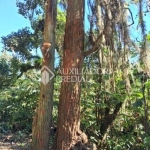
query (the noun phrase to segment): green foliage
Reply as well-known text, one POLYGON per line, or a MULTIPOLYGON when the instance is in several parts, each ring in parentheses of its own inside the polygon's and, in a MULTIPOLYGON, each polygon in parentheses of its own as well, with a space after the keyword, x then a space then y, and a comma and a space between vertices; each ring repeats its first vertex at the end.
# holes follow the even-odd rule
POLYGON ((0 82, 1 88, 3 86, 5 81, 7 78, 9 74, 9 66, 4 58, 1 58, 0 61, 0 69, 1 67, 0 74, 0 82))
POLYGON ((31 131, 32 118, 36 105, 37 100, 39 95, 39 85, 36 79, 35 82, 31 82, 31 79, 27 78, 28 79, 20 79, 13 85, 8 88, 5 89, 0 92, 0 116, 0 121, 4 127, 6 130, 6 128, 10 130, 10 129, 15 131, 25 129, 29 131, 30 130, 31 131))
POLYGON ((14 57, 11 57, 5 53, 4 52, 0 58, 0 69, 1 67, 0 74, 0 89, 8 86, 11 84, 12 84, 16 81, 18 69, 20 68, 18 68, 20 64, 18 60, 14 57))
POLYGON ((146 37, 147 40, 150 41, 150 35, 149 33, 146 37))
POLYGON ((43 9, 45 4, 43 0, 24 0, 24 2, 23 2, 19 0, 18 0, 16 4, 16 5, 18 8, 19 14, 20 14, 26 18, 29 18, 27 19, 32 20, 35 15, 38 15, 42 13, 43 9))
POLYGON ((63 44, 65 29, 66 16, 65 12, 62 11, 58 9, 57 16, 56 31, 56 39, 57 49, 61 55, 61 52, 63 44))
POLYGON ((0 73, 0 121, 1 130, 3 132, 7 132, 7 130, 17 131, 18 130, 25 129, 29 131, 30 130, 31 131, 32 118, 36 104, 39 94, 39 74, 36 73, 38 72, 32 71, 33 72, 25 70, 27 71, 26 72, 22 78, 18 78, 19 69, 22 64, 21 63, 16 57, 13 57, 5 53, 4 52, 0 59, 0 64, 1 68, 0 73))
MULTIPOLYGON (((4 46, 3 50, 8 51, 10 55, 4 53, 4 56, 0 60, 0 69, 1 67, 0 74, 0 124, 1 128, 0 131, 5 133, 9 130, 15 131, 27 129, 26 130, 31 132, 31 127, 33 114, 36 107, 39 96, 39 87, 40 71, 42 60, 39 56, 34 56, 33 54, 41 44, 43 36, 41 30, 37 29, 40 19, 42 15, 40 15, 38 20, 32 18, 32 26, 34 33, 31 32, 27 27, 17 32, 12 32, 11 34, 2 37, 2 42, 4 46), (38 32, 35 31, 38 30, 38 32)), ((62 47, 65 23, 65 13, 59 10, 57 20, 58 20, 57 25, 57 29, 56 33, 57 43, 58 47, 62 47)), ((18 2, 17 5, 19 8, 19 13, 23 15, 26 18, 30 18, 31 20, 33 10, 36 5, 34 1, 25 1, 23 2, 18 2)), ((55 84, 54 99, 55 99, 54 103, 54 107, 53 116, 55 123, 57 119, 58 102, 60 83, 57 81, 55 84)), ((39 1, 39 5, 43 6, 43 1, 39 1)))
POLYGON ((32 34, 28 27, 25 28, 21 30, 18 30, 18 32, 13 32, 10 34, 6 36, 0 37, 2 38, 2 42, 4 45, 4 50, 6 50, 14 53, 14 55, 18 55, 17 54, 23 59, 27 59, 27 58, 32 56, 32 51, 37 49, 39 45, 39 41, 40 42, 34 34, 32 34))

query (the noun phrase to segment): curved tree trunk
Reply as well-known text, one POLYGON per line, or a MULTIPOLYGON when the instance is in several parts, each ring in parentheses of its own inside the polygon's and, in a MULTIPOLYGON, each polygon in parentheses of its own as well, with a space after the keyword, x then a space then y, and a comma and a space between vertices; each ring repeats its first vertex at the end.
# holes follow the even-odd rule
POLYGON ((81 76, 82 68, 84 53, 84 23, 83 25, 84 17, 84 0, 68 0, 67 18, 66 23, 65 31, 64 44, 63 61, 62 74, 62 78, 61 89, 59 106, 58 117, 58 126, 55 150, 68 150, 76 144, 79 139, 79 136, 81 136, 80 125, 80 103, 81 83, 80 81, 82 77, 81 76))
POLYGON ((42 68, 41 73, 42 71, 42 80, 40 93, 40 97, 37 109, 36 110, 35 115, 33 120, 32 133, 32 150, 48 150, 49 148, 50 129, 52 118, 53 95, 53 90, 54 82, 53 78, 51 79, 49 79, 53 76, 54 68, 54 61, 55 41, 55 34, 54 32, 55 28, 56 16, 56 12, 57 0, 48 0, 46 6, 45 14, 46 14, 45 18, 44 31, 44 41, 43 45, 41 49, 43 54, 43 59, 42 68), (51 45, 51 46, 49 49, 48 47, 44 46, 44 43, 51 45), (51 72, 49 71, 50 69, 51 71, 51 72), (44 73, 47 72, 47 74, 44 73))

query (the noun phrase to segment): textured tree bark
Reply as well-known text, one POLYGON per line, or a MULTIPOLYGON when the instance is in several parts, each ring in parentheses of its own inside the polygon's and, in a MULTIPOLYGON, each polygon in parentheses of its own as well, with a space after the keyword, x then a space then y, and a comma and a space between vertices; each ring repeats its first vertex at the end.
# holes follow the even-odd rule
MULTIPOLYGON (((111 92, 111 93, 116 91, 115 78, 114 70, 118 70, 117 66, 118 64, 119 59, 118 58, 117 64, 113 61, 115 57, 116 53, 114 46, 114 39, 112 39, 113 35, 115 31, 115 25, 119 20, 121 25, 122 22, 120 20, 121 14, 121 1, 117 1, 117 4, 112 1, 110 2, 109 0, 103 1, 96 0, 97 16, 97 23, 99 34, 102 33, 103 35, 101 42, 109 51, 106 55, 102 48, 99 52, 99 60, 100 68, 103 68, 100 72, 100 78, 99 80, 100 84, 106 92, 111 92), (113 77, 109 78, 109 80, 102 80, 105 73, 109 73, 109 74, 112 73, 113 77), (105 14, 104 21, 103 20, 102 15, 101 15, 103 11, 105 11, 104 16, 105 14), (116 5, 115 7, 119 9, 113 9, 114 4, 116 5), (116 17, 111 17, 113 12, 113 16, 118 16, 116 17), (105 70, 105 68, 107 68, 107 72, 105 70), (113 5, 111 8, 112 3, 113 5)), ((101 144, 102 148, 105 143, 108 132, 110 128, 117 116, 119 112, 124 105, 126 103, 119 102, 115 107, 113 111, 113 113, 109 110, 112 108, 106 108, 104 109, 100 108, 96 108, 96 114, 97 124, 100 124, 100 136, 101 144)), ((122 59, 122 63, 124 67, 123 69, 122 69, 126 86, 126 89, 129 94, 130 90, 130 81, 128 77, 128 69, 126 65, 128 58, 127 52, 127 48, 125 48, 123 52, 124 56, 122 59)), ((119 33, 123 36, 122 42, 123 40, 126 46, 126 42, 128 38, 129 39, 126 21, 127 20, 127 16, 125 16, 123 22, 125 24, 125 29, 122 29, 124 32, 119 33)), ((109 98, 104 98, 104 103, 109 106, 109 98)), ((101 95, 97 94, 98 100, 97 100, 100 104, 101 100, 101 95)), ((100 89, 101 91, 101 86, 100 89)))
POLYGON ((55 150, 68 150, 76 144, 79 139, 79 137, 82 133, 80 130, 80 102, 81 84, 80 80, 82 80, 81 74, 84 55, 84 23, 83 25, 84 19, 84 0, 68 0, 67 17, 65 30, 64 43, 63 59, 62 72, 62 78, 61 89, 59 105, 57 131, 57 135, 56 139, 55 150))
MULTIPOLYGON (((54 82, 53 78, 46 84, 41 83, 40 96, 40 97, 37 109, 36 110, 35 115, 33 119, 32 132, 32 150, 48 150, 49 148, 50 129, 52 117, 53 96, 53 88, 54 82)), ((55 31, 54 33, 55 28, 56 16, 56 12, 57 0, 48 0, 46 5, 45 8, 46 9, 45 11, 46 17, 45 15, 44 34, 44 43, 49 43, 52 45, 51 46, 48 52, 48 57, 43 55, 43 59, 42 68, 45 67, 43 68, 47 67, 47 70, 45 71, 51 70, 53 73, 54 69, 54 61, 55 41, 55 31)))

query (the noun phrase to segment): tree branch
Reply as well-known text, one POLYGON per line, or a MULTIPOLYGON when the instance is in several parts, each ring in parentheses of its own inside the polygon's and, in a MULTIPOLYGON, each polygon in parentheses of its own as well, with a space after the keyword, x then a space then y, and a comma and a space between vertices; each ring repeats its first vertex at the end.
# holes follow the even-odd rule
POLYGON ((87 51, 84 52, 84 59, 86 57, 92 53, 97 51, 100 46, 101 49, 101 45, 97 44, 99 43, 99 40, 101 40, 103 35, 103 32, 102 32, 95 41, 92 48, 87 51))
POLYGON ((36 64, 32 66, 33 65, 27 64, 22 64, 22 65, 20 69, 20 73, 17 77, 17 79, 21 77, 23 74, 23 73, 28 71, 29 70, 36 69, 40 69, 42 67, 38 64, 36 64))

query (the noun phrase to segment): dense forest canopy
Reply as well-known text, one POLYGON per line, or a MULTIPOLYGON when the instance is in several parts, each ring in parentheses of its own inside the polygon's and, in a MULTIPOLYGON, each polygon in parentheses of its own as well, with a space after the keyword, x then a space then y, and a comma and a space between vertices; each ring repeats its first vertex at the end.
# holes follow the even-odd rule
POLYGON ((122 150, 126 149, 133 150, 146 150, 150 149, 150 44, 150 28, 149 24, 150 14, 150 2, 146 0, 48 0, 17 0, 16 5, 19 14, 30 21, 31 27, 25 27, 16 31, 12 31, 10 34, 1 36, 1 42, 3 46, 0 53, 0 144, 6 141, 2 139, 6 135, 13 134, 23 138, 27 135, 32 135, 32 140, 24 143, 15 137, 15 140, 22 149, 45 150, 51 149, 58 150, 75 150, 80 149, 101 150, 99 149, 122 150))

